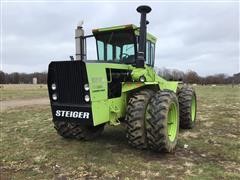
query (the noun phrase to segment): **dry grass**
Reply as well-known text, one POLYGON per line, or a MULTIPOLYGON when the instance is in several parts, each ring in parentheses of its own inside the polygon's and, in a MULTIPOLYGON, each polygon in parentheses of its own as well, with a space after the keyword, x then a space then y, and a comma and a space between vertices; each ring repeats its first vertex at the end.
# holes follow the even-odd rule
POLYGON ((12 100, 19 99, 30 99, 34 98, 47 97, 47 86, 43 84, 34 85, 32 84, 8 84, 6 85, 0 84, 0 101, 12 100))
POLYGON ((1 120, 1 141, 0 151, 1 163, 0 165, 1 179, 70 179, 87 178, 110 179, 215 179, 240 179, 240 157, 239 155, 240 143, 239 119, 240 115, 240 88, 233 88, 225 86, 219 87, 209 87, 196 87, 198 96, 198 121, 195 129, 188 131, 181 130, 178 145, 176 151, 171 154, 158 154, 146 151, 139 151, 128 146, 125 136, 125 131, 123 127, 107 127, 103 135, 94 141, 89 142, 64 139, 57 135, 52 125, 51 118, 50 107, 46 106, 24 107, 3 112, 0 116, 1 120))

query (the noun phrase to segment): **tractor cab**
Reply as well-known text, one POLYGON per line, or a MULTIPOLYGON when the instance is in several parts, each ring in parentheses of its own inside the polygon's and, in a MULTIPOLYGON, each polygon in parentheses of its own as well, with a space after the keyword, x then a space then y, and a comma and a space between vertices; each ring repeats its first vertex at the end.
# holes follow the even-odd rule
MULTIPOLYGON (((103 62, 121 63, 126 64, 130 64, 134 65, 136 63, 138 48, 139 50, 139 28, 132 24, 127 25, 117 26, 106 28, 95 29, 92 31, 96 40, 97 50, 97 55, 98 61, 103 62)), ((147 32, 146 43, 146 53, 144 57, 145 61, 145 65, 146 64, 150 66, 154 66, 155 52, 155 48, 156 38, 150 34, 148 33, 147 32)))

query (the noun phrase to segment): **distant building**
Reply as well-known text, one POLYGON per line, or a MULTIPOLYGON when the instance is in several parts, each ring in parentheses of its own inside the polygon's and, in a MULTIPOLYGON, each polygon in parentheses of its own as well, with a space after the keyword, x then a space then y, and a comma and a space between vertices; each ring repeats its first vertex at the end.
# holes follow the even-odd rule
POLYGON ((233 77, 233 81, 235 84, 239 84, 240 82, 240 73, 236 73, 238 74, 234 74, 233 77))
POLYGON ((37 77, 33 77, 33 84, 37 84, 37 77))

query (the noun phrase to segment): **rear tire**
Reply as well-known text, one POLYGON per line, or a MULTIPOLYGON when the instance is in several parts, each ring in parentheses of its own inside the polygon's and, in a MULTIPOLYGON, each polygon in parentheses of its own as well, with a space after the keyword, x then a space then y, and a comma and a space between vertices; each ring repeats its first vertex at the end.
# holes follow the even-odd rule
POLYGON ((188 86, 184 86, 179 90, 178 95, 179 104, 180 112, 180 127, 183 129, 192 129, 195 125, 196 120, 197 104, 196 94, 193 88, 188 86))
POLYGON ((100 136, 104 129, 104 124, 99 125, 94 127, 95 126, 83 126, 79 124, 71 122, 59 121, 53 121, 54 123, 54 127, 59 135, 65 138, 71 138, 81 140, 81 139, 86 140, 90 140, 100 136))
POLYGON ((132 95, 132 96, 129 100, 125 119, 127 124, 127 131, 126 136, 130 145, 138 149, 145 149, 147 148, 147 144, 145 128, 145 115, 147 107, 154 91, 146 89, 138 92, 132 95))
POLYGON ((158 91, 152 98, 149 104, 147 111, 149 115, 148 115, 146 119, 146 123, 147 139, 149 148, 154 151, 159 152, 171 152, 174 150, 177 143, 177 139, 179 130, 179 109, 178 100, 175 93, 171 91, 158 91))

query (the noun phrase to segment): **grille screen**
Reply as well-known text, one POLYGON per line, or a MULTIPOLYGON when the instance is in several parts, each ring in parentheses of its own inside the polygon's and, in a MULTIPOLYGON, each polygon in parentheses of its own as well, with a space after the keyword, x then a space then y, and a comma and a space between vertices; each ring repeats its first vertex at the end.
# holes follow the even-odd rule
POLYGON ((56 83, 57 88, 56 91, 58 98, 57 102, 61 103, 70 104, 82 104, 86 101, 84 101, 83 87, 86 82, 87 84, 87 76, 85 63, 81 61, 60 61, 58 62, 53 62, 49 65, 48 80, 48 84, 49 88, 48 89, 53 92, 49 92, 50 94, 54 93, 50 88, 52 83, 56 83))

